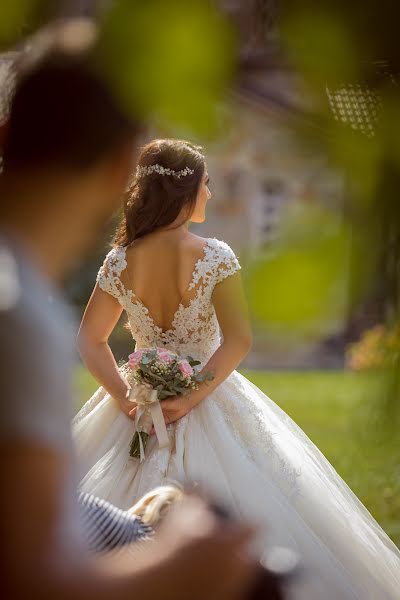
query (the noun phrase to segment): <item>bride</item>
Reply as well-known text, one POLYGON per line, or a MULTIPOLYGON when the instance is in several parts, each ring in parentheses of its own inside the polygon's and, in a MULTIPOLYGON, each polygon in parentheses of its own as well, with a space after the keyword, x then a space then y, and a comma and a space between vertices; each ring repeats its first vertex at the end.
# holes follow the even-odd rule
POLYGON ((142 149, 134 182, 127 196, 124 217, 117 231, 114 248, 107 255, 97 277, 97 282, 84 315, 79 335, 80 352, 89 370, 102 386, 75 417, 73 430, 81 469, 81 489, 101 497, 125 509, 154 487, 171 480, 183 483, 197 482, 236 514, 259 525, 260 551, 274 545, 292 547, 299 555, 307 574, 307 596, 308 600, 335 599, 382 600, 400 598, 400 552, 321 453, 296 424, 271 400, 236 370, 251 347, 251 336, 238 259, 227 244, 214 238, 204 239, 189 232, 188 222, 204 222, 206 205, 211 196, 206 163, 200 148, 179 140, 155 140, 142 149), (128 399, 131 382, 128 366, 118 367, 108 344, 108 339, 124 310, 137 348, 162 347, 184 356, 189 355, 200 361, 202 370, 213 372, 214 378, 189 394, 163 401, 163 412, 168 428, 169 446, 159 448, 156 436, 151 436, 143 462, 129 457, 129 446, 134 430, 134 404, 128 399))

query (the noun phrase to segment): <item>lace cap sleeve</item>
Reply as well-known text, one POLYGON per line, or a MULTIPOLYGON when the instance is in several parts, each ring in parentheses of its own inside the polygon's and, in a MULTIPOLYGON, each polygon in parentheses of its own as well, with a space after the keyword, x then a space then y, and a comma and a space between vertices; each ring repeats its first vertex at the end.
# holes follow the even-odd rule
POLYGON ((124 287, 120 279, 120 275, 127 265, 124 248, 113 248, 106 256, 102 265, 99 270, 96 280, 100 288, 114 297, 114 298, 119 299, 124 293, 124 287))
POLYGON ((221 282, 226 278, 238 272, 241 268, 240 264, 234 252, 229 245, 224 242, 219 240, 215 240, 216 244, 217 258, 218 258, 215 271, 215 285, 221 282))

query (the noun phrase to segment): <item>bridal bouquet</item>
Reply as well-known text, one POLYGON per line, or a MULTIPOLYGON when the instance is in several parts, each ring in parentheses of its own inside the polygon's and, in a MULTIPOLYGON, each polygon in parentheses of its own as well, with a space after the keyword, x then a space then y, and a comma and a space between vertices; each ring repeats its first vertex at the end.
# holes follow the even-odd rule
POLYGON ((198 374, 194 368, 201 363, 191 357, 183 358, 172 352, 162 348, 150 348, 139 350, 130 355, 128 364, 133 373, 133 384, 130 394, 130 400, 138 405, 135 417, 135 433, 130 445, 130 457, 144 459, 144 452, 153 424, 160 447, 168 446, 169 442, 164 420, 160 404, 164 399, 181 394, 187 394, 198 387, 199 383, 212 380, 214 375, 209 373, 198 374))

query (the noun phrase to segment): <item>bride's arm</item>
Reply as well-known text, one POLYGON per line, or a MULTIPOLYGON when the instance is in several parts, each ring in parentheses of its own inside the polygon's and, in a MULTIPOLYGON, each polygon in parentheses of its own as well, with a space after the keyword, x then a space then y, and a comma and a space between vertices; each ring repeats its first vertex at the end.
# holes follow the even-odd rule
POLYGON ((198 389, 183 397, 178 396, 170 400, 164 400, 162 404, 164 414, 167 423, 175 421, 180 418, 200 402, 224 381, 238 366, 250 350, 252 342, 252 335, 246 300, 243 288, 240 272, 231 275, 215 286, 212 298, 218 321, 220 325, 223 337, 222 343, 204 367, 201 372, 212 372, 215 378, 211 381, 201 384, 198 389))
POLYGON ((116 325, 123 310, 117 299, 105 292, 96 284, 84 314, 78 335, 78 348, 83 361, 90 372, 95 378, 118 403, 127 415, 132 408, 132 403, 127 400, 130 386, 119 370, 108 342, 109 337, 116 325))
POLYGON ((251 349, 252 341, 252 334, 249 316, 240 272, 236 273, 215 286, 212 299, 223 338, 223 342, 203 368, 203 372, 211 371, 214 375, 214 379, 210 382, 201 386, 198 391, 201 398, 206 396, 225 380, 239 365, 251 349))

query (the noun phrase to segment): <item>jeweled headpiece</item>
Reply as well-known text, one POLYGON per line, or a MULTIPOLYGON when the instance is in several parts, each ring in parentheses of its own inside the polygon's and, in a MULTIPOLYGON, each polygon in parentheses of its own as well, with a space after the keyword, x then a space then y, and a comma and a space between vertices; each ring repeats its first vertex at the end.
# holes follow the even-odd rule
POLYGON ((172 176, 178 178, 184 177, 188 175, 192 175, 194 172, 194 170, 187 167, 181 170, 177 171, 164 167, 159 164, 155 164, 148 166, 138 166, 136 170, 136 178, 139 179, 145 176, 149 175, 153 173, 157 173, 161 175, 167 175, 172 176))

